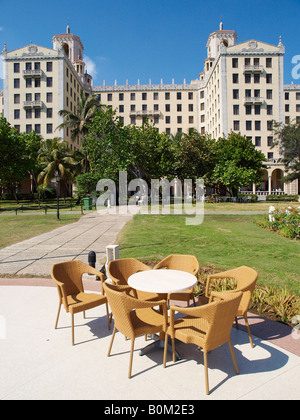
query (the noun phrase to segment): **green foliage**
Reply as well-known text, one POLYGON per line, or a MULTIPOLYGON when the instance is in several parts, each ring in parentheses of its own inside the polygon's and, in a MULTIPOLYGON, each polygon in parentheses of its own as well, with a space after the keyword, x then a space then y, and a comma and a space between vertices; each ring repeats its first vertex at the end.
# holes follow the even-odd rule
POLYGON ((265 221, 259 226, 263 227, 268 228, 281 235, 288 238, 293 239, 300 239, 300 210, 292 207, 288 207, 287 209, 283 210, 279 209, 275 209, 269 216, 265 216, 265 221))
POLYGON ((226 186, 231 196, 237 197, 239 187, 247 186, 251 183, 259 184, 261 182, 263 175, 263 163, 266 159, 262 152, 258 151, 253 144, 252 141, 241 135, 236 133, 232 133, 226 138, 219 138, 216 144, 216 164, 213 171, 212 180, 214 184, 220 184, 226 186))
POLYGON ((293 123, 287 124, 283 126, 279 123, 274 124, 275 128, 275 133, 276 139, 272 147, 279 146, 279 151, 282 156, 281 161, 285 166, 286 171, 289 172, 282 180, 285 182, 290 182, 296 179, 300 179, 300 123, 293 123))

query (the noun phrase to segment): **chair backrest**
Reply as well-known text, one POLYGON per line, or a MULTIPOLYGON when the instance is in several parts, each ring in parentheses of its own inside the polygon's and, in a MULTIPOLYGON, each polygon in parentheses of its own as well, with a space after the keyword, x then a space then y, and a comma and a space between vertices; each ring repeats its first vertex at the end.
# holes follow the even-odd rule
POLYGON ((119 285, 127 285, 128 279, 131 275, 137 273, 135 272, 141 271, 150 270, 150 267, 149 267, 138 260, 134 258, 126 258, 120 259, 113 260, 108 263, 107 270, 107 276, 111 279, 114 284, 119 285))
POLYGON ((192 274, 195 275, 198 273, 200 266, 198 261, 196 257, 192 255, 175 254, 171 254, 158 263, 155 267, 155 269, 159 269, 166 268, 170 269, 181 270, 192 274))
POLYGON ((205 311, 209 319, 209 328, 205 339, 206 345, 207 350, 211 350, 222 344, 226 342, 230 336, 230 333, 235 316, 242 297, 242 292, 228 293, 224 292, 222 295, 227 296, 221 300, 210 303, 205 306, 205 311))
POLYGON ((242 291, 243 295, 239 307, 239 312, 242 313, 247 312, 250 302, 258 277, 258 273, 253 269, 246 266, 242 266, 235 269, 231 270, 232 276, 236 281, 237 284, 236 291, 242 291))
MULTIPOLYGON (((58 282, 64 284, 64 288, 66 295, 77 294, 75 293, 83 292, 82 274, 85 272, 85 267, 88 266, 80 261, 70 261, 58 263, 53 265, 51 275, 53 279, 56 283, 58 282)), ((60 293, 61 288, 58 287, 60 293)))
POLYGON ((122 286, 111 284, 105 282, 103 286, 112 312, 114 317, 115 327, 127 337, 130 338, 134 338, 134 330, 130 316, 131 311, 136 308, 137 300, 127 295, 127 293, 122 290, 122 286))

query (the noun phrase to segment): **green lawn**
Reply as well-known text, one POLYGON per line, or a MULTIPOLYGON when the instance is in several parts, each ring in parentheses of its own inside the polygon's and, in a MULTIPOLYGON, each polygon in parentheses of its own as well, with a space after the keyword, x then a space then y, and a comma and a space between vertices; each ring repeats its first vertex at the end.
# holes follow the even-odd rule
POLYGON ((164 215, 136 215, 133 220, 125 226, 118 239, 120 247, 120 258, 133 257, 143 260, 159 260, 172 253, 194 254, 201 265, 210 265, 219 269, 227 269, 242 265, 247 265, 259 270, 259 284, 282 286, 300 295, 300 243, 280 236, 256 226, 255 221, 264 216, 210 215, 205 216, 204 224, 193 226, 186 226, 184 216, 164 215))
POLYGON ((60 214, 60 219, 56 220, 56 214, 38 215, 29 215, 0 215, 0 248, 2 248, 43 233, 48 232, 60 226, 75 222, 80 218, 80 214, 60 214))

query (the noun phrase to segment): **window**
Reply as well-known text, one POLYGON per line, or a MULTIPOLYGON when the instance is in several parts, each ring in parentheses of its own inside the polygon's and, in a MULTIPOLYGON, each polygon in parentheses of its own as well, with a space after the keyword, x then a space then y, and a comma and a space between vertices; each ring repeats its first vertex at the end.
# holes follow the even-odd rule
POLYGON ((239 90, 238 89, 234 89, 233 92, 233 99, 239 99, 239 90))
POLYGON ((46 126, 46 131, 48 134, 53 132, 52 124, 50 123, 49 125, 49 122, 46 126))
POLYGON ((158 92, 154 92, 153 94, 153 98, 154 100, 158 100, 158 92))
POLYGON ((285 111, 288 112, 289 112, 289 104, 285 104, 285 111))
POLYGON ((50 92, 49 91, 46 95, 46 102, 51 103, 52 103, 53 99, 53 94, 50 92))
POLYGON ((261 129, 261 121, 255 121, 255 129, 256 131, 260 131, 261 129))
POLYGON ((135 100, 135 93, 131 93, 130 96, 130 100, 135 100))
POLYGON ((250 120, 246 121, 246 130, 248 131, 252 130, 252 121, 248 121, 250 120))
POLYGON ((131 124, 135 124, 136 122, 136 118, 137 117, 133 116, 131 118, 131 124))
POLYGON ((260 83, 260 74, 256 74, 255 72, 254 77, 254 83, 260 83))
POLYGON ((124 113, 124 105, 120 105, 119 107, 119 111, 120 113, 124 113))
POLYGON ((239 115, 239 105, 233 105, 233 114, 235 115, 239 115))
POLYGON ((272 131, 273 129, 273 122, 274 121, 270 120, 268 121, 267 122, 267 130, 272 131))
POLYGON ((232 58, 232 68, 238 68, 238 58, 232 58))
POLYGON ((19 109, 15 109, 14 112, 14 119, 20 119, 20 110, 19 109))
POLYGON ((300 93, 298 92, 296 92, 296 100, 300 100, 300 93))
POLYGON ((189 104, 188 107, 189 111, 192 112, 193 112, 193 104, 189 104))
POLYGON ((181 104, 177 104, 177 112, 181 112, 182 110, 182 105, 181 104))
POLYGON ((170 104, 166 104, 165 107, 166 112, 170 112, 170 104))
POLYGON ((260 115, 261 111, 261 106, 260 105, 256 105, 254 106, 255 114, 256 115, 260 115))
POLYGON ((14 104, 19 104, 20 102, 20 94, 14 94, 14 104))
POLYGON ((273 152, 268 152, 268 156, 267 156, 269 160, 273 159, 273 152))
POLYGON ((46 79, 46 83, 47 87, 52 87, 53 83, 53 81, 52 77, 47 77, 46 79))
POLYGON ((142 100, 147 100, 147 94, 148 93, 144 92, 142 94, 142 100))
POLYGON ((38 134, 42 133, 41 132, 41 125, 39 124, 35 124, 35 128, 34 131, 38 134))
POLYGON ((170 116, 166 116, 166 124, 170 124, 171 119, 170 116))
POLYGON ((133 104, 130 105, 130 110, 133 111, 137 110, 136 109, 136 106, 133 104))
POLYGON ((35 78, 34 80, 35 84, 35 87, 40 87, 40 85, 41 79, 39 78, 35 78))
POLYGON ((270 148, 273 144, 273 136, 268 136, 267 139, 267 144, 270 148))
POLYGON ((250 58, 248 57, 246 58, 245 58, 244 62, 245 66, 249 66, 251 62, 250 63, 250 58))
POLYGON ((182 116, 177 116, 177 123, 181 124, 182 122, 182 116))
POLYGON ((26 88, 31 88, 32 86, 32 79, 30 78, 26 78, 26 88))
POLYGON ((238 83, 239 81, 239 75, 237 74, 232 74, 232 83, 238 83))
POLYGON ((26 64, 25 66, 26 70, 32 70, 32 66, 31 62, 27 63, 26 64))
POLYGON ((271 82, 272 84, 272 74, 266 74, 266 83, 270 84, 271 82))
POLYGON ((255 137, 255 146, 261 146, 261 137, 257 137, 259 136, 255 137))
POLYGON ((34 69, 36 70, 40 70, 40 62, 35 62, 34 65, 34 69))
POLYGON ((251 83, 251 74, 250 73, 246 73, 245 76, 245 83, 251 83))
POLYGON ((46 68, 47 72, 52 72, 53 70, 53 63, 51 62, 47 62, 46 64, 46 68))
POLYGON ((269 90, 269 88, 266 92, 267 99, 272 99, 272 90, 269 90))
POLYGON ((181 92, 177 92, 177 100, 181 100, 182 98, 182 93, 181 92))
POLYGON ((20 71, 20 63, 14 63, 14 73, 19 73, 20 71))
POLYGON ((193 99, 193 92, 189 92, 188 95, 188 99, 191 100, 193 99))
POLYGON ((40 118, 41 116, 41 110, 38 108, 34 110, 35 118, 40 118))
POLYGON ((250 105, 246 105, 245 108, 245 114, 247 115, 251 115, 252 113, 252 106, 250 105))
POLYGON ((189 123, 192 124, 194 123, 194 117, 193 116, 189 116, 189 123))
POLYGON ((259 65, 260 61, 258 57, 254 57, 254 65, 257 66, 259 65))
POLYGON ((26 93, 26 101, 32 101, 32 94, 30 93, 26 93))
POLYGON ((267 56, 266 61, 266 66, 267 68, 271 68, 272 66, 272 58, 268 58, 267 56))
POLYGON ((123 101, 124 99, 124 93, 119 93, 119 101, 123 101))
POLYGON ((165 92, 165 100, 169 100, 170 98, 170 92, 165 92))
MULTIPOLYGON (((273 115, 273 106, 271 105, 267 105, 267 115, 273 115)), ((300 112, 300 109, 299 110, 300 112)))
POLYGON ((110 93, 107 94, 107 99, 108 101, 112 101, 112 94, 110 93))
POLYGON ((285 92, 285 100, 289 100, 289 92, 285 92))
POLYGON ((27 124, 26 127, 26 134, 29 134, 32 130, 32 125, 31 124, 27 124))
POLYGON ((30 109, 26 109, 26 119, 31 119, 32 117, 32 110, 30 109))
POLYGON ((236 120, 234 121, 233 122, 233 130, 235 131, 239 131, 240 129, 240 121, 236 120))
POLYGON ((51 108, 47 108, 47 111, 46 112, 47 118, 52 118, 53 113, 53 109, 51 108))

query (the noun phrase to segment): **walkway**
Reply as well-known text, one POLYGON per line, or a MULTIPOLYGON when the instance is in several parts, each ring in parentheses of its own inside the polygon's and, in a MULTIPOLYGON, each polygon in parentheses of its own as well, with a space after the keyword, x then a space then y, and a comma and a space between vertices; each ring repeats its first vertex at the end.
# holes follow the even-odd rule
POLYGON ((92 212, 80 218, 78 222, 60 227, 51 231, 12 245, 0 250, 0 274, 30 275, 37 276, 49 276, 51 273, 51 268, 53 264, 63 261, 78 259, 88 263, 88 255, 89 251, 95 251, 97 259, 96 264, 96 268, 100 269, 105 261, 106 251, 106 246, 114 243, 118 234, 126 223, 133 217, 129 214, 125 215, 119 215, 99 214, 96 212, 92 212))

